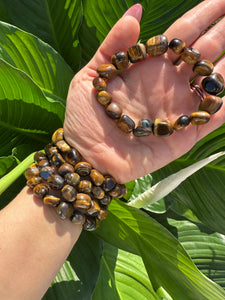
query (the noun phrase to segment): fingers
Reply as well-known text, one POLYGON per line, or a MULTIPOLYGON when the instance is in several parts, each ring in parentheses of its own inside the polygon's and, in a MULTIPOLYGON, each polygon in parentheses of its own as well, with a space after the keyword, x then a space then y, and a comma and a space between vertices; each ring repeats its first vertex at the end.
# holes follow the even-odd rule
POLYGON ((95 69, 101 64, 106 63, 110 63, 111 57, 113 54, 119 51, 127 51, 127 49, 137 42, 140 32, 140 27, 139 23, 141 18, 142 12, 142 8, 140 4, 136 4, 131 7, 114 26, 109 33, 88 65, 91 68, 95 69))

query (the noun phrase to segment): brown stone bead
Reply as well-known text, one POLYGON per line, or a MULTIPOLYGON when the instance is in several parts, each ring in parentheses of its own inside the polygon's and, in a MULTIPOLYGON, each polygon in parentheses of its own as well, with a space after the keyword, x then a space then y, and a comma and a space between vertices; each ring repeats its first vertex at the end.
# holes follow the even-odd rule
POLYGON ((103 175, 97 170, 96 169, 92 169, 90 173, 90 177, 92 181, 95 184, 93 185, 100 186, 103 184, 103 183, 105 179, 103 175))
POLYGON ((208 112, 204 111, 195 111, 197 112, 193 112, 190 116, 190 120, 193 125, 199 125, 206 124, 210 119, 210 114, 208 112))
POLYGON ((113 198, 121 198, 126 194, 127 190, 125 185, 121 184, 116 184, 116 185, 110 192, 109 190, 109 195, 113 198))
POLYGON ((112 64, 103 64, 99 66, 98 65, 97 72, 98 73, 100 77, 108 79, 112 79, 112 78, 116 77, 117 73, 117 71, 116 67, 112 64))
POLYGON ((62 189, 64 182, 63 176, 62 178, 60 175, 56 174, 52 174, 47 180, 47 182, 51 188, 55 190, 59 190, 62 189))
POLYGON ((52 164, 58 168, 63 164, 65 163, 65 161, 61 154, 59 153, 57 153, 53 155, 51 160, 52 164))
POLYGON ((92 190, 92 195, 93 193, 94 198, 99 199, 100 199, 104 198, 105 194, 105 191, 99 186, 94 186, 92 190))
POLYGON ((60 218, 64 220, 67 219, 71 219, 72 216, 74 212, 74 208, 73 208, 72 204, 65 202, 61 202, 57 207, 57 212, 60 218))
POLYGON ((56 196, 52 195, 48 195, 44 197, 43 201, 45 205, 55 206, 59 206, 58 205, 60 202, 60 198, 56 196))
POLYGON ((55 145, 58 141, 63 140, 64 136, 64 133, 63 128, 61 128, 57 129, 53 134, 52 137, 52 141, 55 145))
POLYGON ((68 173, 72 173, 74 172, 74 168, 71 164, 65 163, 61 165, 58 170, 59 175, 63 176, 63 177, 68 173))
POLYGON ((72 202, 76 200, 77 191, 76 190, 73 186, 69 185, 65 185, 61 190, 62 197, 69 202, 72 202))
POLYGON ((173 127, 176 131, 178 131, 186 127, 190 124, 190 119, 187 115, 183 115, 179 117, 174 124, 173 127))
POLYGON ((54 172, 54 168, 53 168, 49 166, 45 166, 47 167, 43 167, 40 171, 40 176, 45 180, 47 180, 54 172))
POLYGON ((111 196, 106 194, 102 199, 99 199, 99 201, 100 205, 107 206, 109 205, 112 199, 112 197, 111 196))
POLYGON ((67 152, 65 158, 67 162, 73 165, 75 165, 80 161, 81 161, 82 158, 80 153, 74 148, 71 148, 70 151, 67 152))
POLYGON ((92 185, 91 181, 87 180, 81 180, 79 183, 77 188, 80 193, 90 193, 92 189, 92 185))
POLYGON ((85 211, 89 209, 91 206, 91 201, 92 203, 91 197, 87 194, 82 193, 78 193, 77 196, 77 198, 73 205, 74 205, 74 207, 81 210, 85 210, 85 211))
POLYGON ((217 112, 222 106, 223 105, 223 101, 222 98, 216 96, 210 95, 209 95, 205 97, 201 103, 200 108, 201 106, 201 110, 205 111, 211 114, 213 114, 217 112))
POLYGON ((205 91, 210 94, 215 95, 220 94, 224 89, 224 79, 222 75, 218 73, 212 73, 212 74, 206 77, 202 80, 202 86, 205 91))
POLYGON ((95 77, 93 80, 93 85, 95 88, 96 89, 99 91, 101 91, 106 90, 107 86, 106 82, 103 78, 99 77, 95 77))
POLYGON ((83 176, 88 176, 90 174, 92 167, 90 163, 86 162, 80 162, 76 164, 75 168, 75 172, 79 174, 80 176, 85 177, 83 176))
POLYGON ((98 213, 99 215, 101 209, 98 203, 96 203, 98 202, 93 200, 91 203, 91 207, 88 209, 86 213, 89 215, 94 216, 98 216, 98 213))
POLYGON ((124 69, 129 65, 129 61, 128 54, 126 52, 122 51, 116 53, 111 57, 111 61, 114 66, 119 70, 123 70, 124 69))
POLYGON ((49 166, 49 162, 47 158, 45 159, 40 160, 37 164, 38 167, 41 168, 49 166))
POLYGON ((97 100, 101 105, 106 106, 110 104, 112 100, 112 97, 110 93, 106 91, 99 91, 96 96, 97 100))
POLYGON ((197 49, 189 48, 185 48, 181 55, 181 59, 188 64, 194 65, 195 64, 196 64, 199 59, 201 54, 200 53, 197 49))
POLYGON ((109 104, 106 108, 106 112, 109 117, 113 119, 118 119, 120 118, 122 114, 122 110, 119 105, 113 102, 109 104))
POLYGON ((98 218, 100 221, 106 219, 108 213, 107 210, 101 209, 99 213, 98 218))
POLYGON ((71 148, 70 147, 65 141, 66 140, 60 140, 62 141, 58 141, 56 144, 57 148, 62 152, 66 152, 70 151, 71 148))
POLYGON ((26 179, 28 180, 33 177, 39 176, 39 169, 35 163, 32 164, 26 169, 25 174, 26 179))
POLYGON ((58 153, 57 147, 56 147, 51 143, 50 143, 46 145, 44 149, 45 152, 49 159, 51 159, 54 154, 58 153))
POLYGON ((127 54, 128 52, 128 56, 131 62, 134 63, 145 59, 147 55, 146 53, 146 49, 144 44, 140 43, 136 44, 129 48, 127 54))
POLYGON ((125 133, 129 133, 132 132, 135 127, 135 123, 134 122, 130 117, 126 115, 122 115, 118 121, 117 123, 117 127, 122 131, 125 133))
POLYGON ((98 224, 96 218, 94 217, 89 216, 85 218, 87 219, 86 220, 84 224, 83 225, 83 229, 87 231, 93 231, 97 228, 98 224))
POLYGON ((168 47, 168 40, 166 36, 162 35, 157 35, 147 40, 146 45, 146 49, 147 53, 151 56, 158 56, 163 54, 167 51, 168 47))
POLYGON ((41 151, 39 151, 35 153, 34 158, 35 161, 38 162, 44 159, 44 160, 47 159, 46 155, 41 151))
POLYGON ((75 173, 67 173, 64 177, 66 183, 73 186, 77 186, 80 181, 80 176, 79 174, 74 172, 75 173))
POLYGON ((49 188, 47 184, 39 183, 41 184, 36 185, 33 189, 34 194, 39 197, 42 198, 43 198, 48 194, 49 190, 49 188))
POLYGON ((116 181, 112 176, 108 175, 106 177, 105 175, 105 180, 102 186, 105 191, 107 192, 111 190, 115 187, 116 183, 116 181))
POLYGON ((194 73, 199 75, 202 76, 206 76, 210 75, 213 71, 214 67, 213 63, 207 60, 201 60, 199 61, 194 65, 193 70, 194 73))
POLYGON ((180 55, 183 51, 186 45, 186 44, 183 40, 176 38, 175 38, 169 43, 169 47, 175 54, 180 55))
POLYGON ((27 180, 27 185, 31 188, 33 189, 36 185, 41 183, 42 182, 42 178, 38 176, 33 176, 35 177, 31 177, 31 178, 27 180))
POLYGON ((173 132, 173 128, 169 120, 155 119, 153 129, 153 134, 156 136, 168 136, 172 134, 173 132))
POLYGON ((71 218, 71 222, 75 224, 78 224, 83 225, 85 223, 86 219, 85 215, 79 212, 74 212, 74 213, 71 218))

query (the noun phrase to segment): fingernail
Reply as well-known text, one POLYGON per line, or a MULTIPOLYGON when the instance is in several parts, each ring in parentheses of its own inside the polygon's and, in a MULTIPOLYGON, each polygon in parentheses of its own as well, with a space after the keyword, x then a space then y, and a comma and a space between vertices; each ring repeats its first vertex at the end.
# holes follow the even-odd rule
POLYGON ((142 8, 141 4, 136 4, 132 6, 124 13, 123 17, 124 16, 132 16, 134 17, 140 22, 142 15, 142 8))

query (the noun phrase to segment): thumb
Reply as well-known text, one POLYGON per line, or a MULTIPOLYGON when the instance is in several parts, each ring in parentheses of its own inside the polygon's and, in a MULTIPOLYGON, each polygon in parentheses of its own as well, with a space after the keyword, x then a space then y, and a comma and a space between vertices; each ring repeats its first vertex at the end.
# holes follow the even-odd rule
POLYGON ((89 63, 88 66, 95 69, 101 64, 105 63, 109 63, 113 54, 119 51, 127 51, 128 48, 137 43, 138 38, 140 33, 140 27, 139 23, 142 15, 142 6, 139 4, 135 4, 125 12, 125 13, 117 22, 110 31, 99 48, 94 56, 89 63))

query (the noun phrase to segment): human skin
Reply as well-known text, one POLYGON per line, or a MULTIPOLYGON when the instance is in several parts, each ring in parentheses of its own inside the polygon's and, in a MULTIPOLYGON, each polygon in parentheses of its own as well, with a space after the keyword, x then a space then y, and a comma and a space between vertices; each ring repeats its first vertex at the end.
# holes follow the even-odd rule
MULTIPOLYGON (((96 69, 100 64, 110 62, 111 55, 120 50, 126 50, 137 42, 140 33, 139 22, 141 18, 142 9, 140 5, 135 5, 117 22, 100 47, 93 58, 72 80, 68 94, 67 106, 64 127, 66 140, 78 150, 95 168, 112 175, 122 183, 144 175, 160 168, 189 150, 198 140, 224 123, 225 117, 225 107, 216 113, 207 124, 200 126, 191 126, 168 137, 151 137, 136 138, 119 131, 114 122, 106 116, 102 108, 95 99, 95 91, 92 85, 93 78, 97 76, 96 69)), ((26 186, 17 197, 7 206, 0 213, 0 300, 39 300, 44 294, 76 242, 81 232, 81 226, 75 225, 68 221, 61 221, 50 207, 42 205, 42 201, 33 195, 26 186)), ((172 123, 182 114, 189 114, 198 109, 199 99, 191 90, 189 86, 189 80, 193 78, 192 67, 182 62, 174 66, 175 56, 169 49, 166 54, 160 57, 148 58, 144 61, 136 64, 121 72, 115 79, 111 80, 108 86, 115 102, 120 102, 125 112, 136 121, 142 118, 168 118, 172 123)), ((222 20, 205 34, 200 35, 210 24, 225 13, 225 0, 211 0, 203 2, 174 23, 165 33, 170 41, 174 37, 183 39, 187 45, 198 49, 203 57, 212 61, 223 51, 225 44, 225 39, 223 35, 225 20, 222 20)), ((225 76, 225 61, 223 57, 215 64, 215 71, 225 76)))

